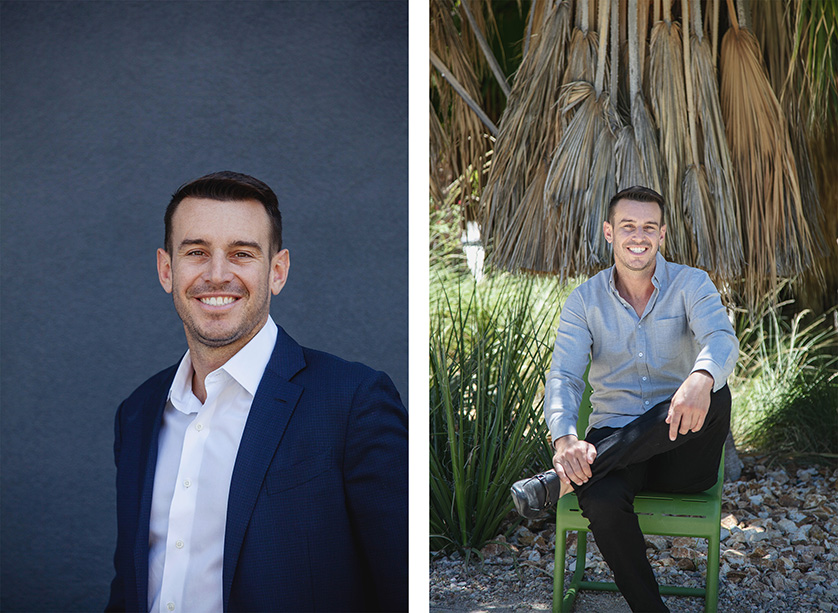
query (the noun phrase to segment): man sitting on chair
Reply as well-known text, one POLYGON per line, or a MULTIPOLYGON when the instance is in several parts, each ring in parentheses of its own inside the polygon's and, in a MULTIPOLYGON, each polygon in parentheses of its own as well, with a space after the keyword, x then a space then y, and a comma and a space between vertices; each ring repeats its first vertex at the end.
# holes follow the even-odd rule
POLYGON ((666 261, 658 252, 666 233, 663 196, 647 187, 631 187, 616 194, 610 201, 602 232, 614 251, 614 266, 596 275, 573 291, 563 307, 550 370, 547 376, 544 409, 555 451, 553 463, 562 490, 545 485, 556 482, 556 474, 546 474, 516 483, 511 492, 520 514, 532 517, 572 488, 618 587, 633 611, 667 611, 645 552, 645 543, 633 508, 634 496, 643 489, 680 493, 704 491, 716 482, 721 453, 729 429, 731 398, 726 382, 738 357, 738 342, 715 287, 704 271, 666 261), (585 440, 578 440, 576 431, 578 412, 585 385, 583 377, 589 360, 592 410, 585 440))

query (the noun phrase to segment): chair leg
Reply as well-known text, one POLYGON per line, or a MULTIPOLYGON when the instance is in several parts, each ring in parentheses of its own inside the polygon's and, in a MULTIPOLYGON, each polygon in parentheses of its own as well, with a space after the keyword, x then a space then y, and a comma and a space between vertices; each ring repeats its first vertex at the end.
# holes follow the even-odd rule
POLYGON ((716 613, 717 609, 719 577, 719 569, 720 561, 719 557, 720 545, 720 538, 718 532, 716 532, 708 538, 708 549, 706 579, 705 613, 716 613))
POLYGON ((554 566, 553 613, 566 613, 571 610, 578 594, 583 577, 585 568, 587 542, 586 541, 587 531, 577 530, 577 543, 576 566, 567 591, 564 591, 564 578, 566 555, 566 547, 567 529, 557 533, 556 554, 554 566))
POLYGON ((554 570, 553 593, 553 605, 552 609, 553 613, 560 613, 561 609, 561 602, 564 586, 564 572, 566 552, 566 546, 567 530, 561 531, 557 530, 556 535, 554 570))

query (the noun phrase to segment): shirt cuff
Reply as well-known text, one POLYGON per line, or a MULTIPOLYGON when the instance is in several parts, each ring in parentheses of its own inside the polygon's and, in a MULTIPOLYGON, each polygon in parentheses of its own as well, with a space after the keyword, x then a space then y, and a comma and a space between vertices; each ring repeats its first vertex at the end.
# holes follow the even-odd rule
POLYGON ((577 426, 575 421, 570 418, 563 418, 557 415, 548 425, 553 443, 560 438, 569 435, 577 435, 577 426))
POLYGON ((696 361, 692 369, 690 374, 697 371, 702 370, 707 371, 712 376, 714 381, 713 386, 713 392, 715 392, 722 388, 726 383, 726 378, 721 367, 711 360, 705 358, 696 361))

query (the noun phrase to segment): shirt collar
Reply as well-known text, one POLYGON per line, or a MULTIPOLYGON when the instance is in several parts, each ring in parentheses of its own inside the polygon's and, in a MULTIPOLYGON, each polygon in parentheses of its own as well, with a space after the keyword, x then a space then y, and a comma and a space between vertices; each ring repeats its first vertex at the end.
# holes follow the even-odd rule
MULTIPOLYGON (((266 323, 261 329, 250 341, 222 366, 217 370, 222 370, 234 380, 252 396, 255 396, 257 389, 274 348, 278 333, 278 327, 269 315, 266 323)), ((197 401, 192 392, 192 382, 193 370, 190 352, 188 349, 180 362, 167 398, 179 410, 187 414, 193 411, 191 407, 193 400, 197 401)))
MULTIPOLYGON (((658 250, 655 256, 656 260, 655 269, 652 280, 654 287, 660 290, 663 283, 666 277, 666 269, 667 261, 658 250)), ((616 265, 611 266, 608 276, 608 283, 613 293, 619 295, 615 282, 615 277, 616 265)))

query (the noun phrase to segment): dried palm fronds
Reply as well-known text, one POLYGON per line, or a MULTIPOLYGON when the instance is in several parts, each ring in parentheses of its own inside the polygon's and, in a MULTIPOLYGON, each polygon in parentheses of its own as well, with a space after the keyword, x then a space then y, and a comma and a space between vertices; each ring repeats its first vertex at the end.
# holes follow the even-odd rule
MULTIPOLYGON (((779 99, 787 120, 791 143, 797 170, 804 215, 808 222, 814 243, 813 252, 820 255, 827 249, 822 230, 824 220, 823 213, 811 165, 810 149, 803 116, 814 119, 811 110, 813 104, 818 104, 809 95, 799 96, 800 91, 810 94, 805 82, 807 77, 801 57, 796 58, 792 49, 792 34, 795 30, 795 12, 792 6, 779 3, 762 3, 753 16, 754 34, 761 43, 761 49, 772 88, 779 99)), ((817 129, 808 133, 813 140, 821 139, 824 131, 817 129)), ((820 270, 813 272, 817 278, 820 274, 820 270)), ((827 119, 816 112, 821 120, 827 119)))
POLYGON ((558 103, 570 25, 570 0, 562 0, 545 15, 540 29, 536 19, 530 48, 515 78, 506 109, 501 117, 494 155, 482 197, 481 212, 482 228, 485 239, 492 246, 491 259, 495 265, 513 270, 522 269, 547 272, 555 271, 554 262, 544 256, 544 244, 554 244, 557 231, 557 212, 544 204, 543 187, 550 156, 561 136, 561 108, 558 103))
POLYGON ((789 71, 800 71, 802 79, 802 91, 809 102, 806 124, 810 129, 828 122, 834 122, 838 114, 838 33, 838 2, 797 2, 794 6, 793 25, 794 37, 792 55, 789 65, 789 71), (799 57, 803 66, 796 61, 799 57))
MULTIPOLYGON (((466 184, 461 187, 470 189, 474 180, 479 191, 483 180, 481 169, 491 145, 486 135, 487 130, 475 113, 439 72, 431 68, 433 91, 437 97, 432 107, 449 137, 445 148, 437 159, 431 159, 431 179, 436 183, 431 193, 442 193, 453 180, 466 184), (469 172, 476 168, 479 172, 469 172)), ((480 100, 480 91, 472 60, 464 48, 461 37, 452 19, 450 3, 441 0, 430 0, 430 47, 451 77, 462 85, 463 89, 472 100, 480 100)))
MULTIPOLYGON (((498 62, 494 55, 484 34, 485 20, 481 24, 470 9, 468 0, 460 0, 460 5, 465 13, 475 39, 476 40, 486 62, 504 94, 508 98, 510 92, 510 88, 505 76, 502 71, 498 62)), ((491 8, 491 4, 487 2, 485 6, 491 8)))
POLYGON ((613 134, 609 145, 602 139, 601 132, 611 130, 607 119, 609 112, 608 96, 603 94, 605 74, 607 33, 610 4, 604 0, 600 5, 598 35, 597 63, 594 87, 588 81, 576 81, 568 83, 563 89, 560 102, 563 114, 580 105, 567 126, 553 155, 545 184, 545 201, 551 201, 560 209, 559 226, 565 230, 560 236, 560 243, 554 247, 561 253, 561 278, 589 271, 588 267, 592 259, 587 238, 590 215, 590 195, 596 188, 591 183, 606 177, 600 177, 591 172, 595 155, 613 155, 613 134), (597 141, 601 147, 596 148, 597 141))
MULTIPOLYGON (((692 232, 691 261, 704 268, 712 270, 713 259, 712 254, 718 251, 718 246, 713 244, 710 234, 711 225, 714 220, 709 219, 713 214, 710 202, 706 175, 699 161, 698 141, 693 83, 690 73, 692 69, 691 62, 691 53, 688 29, 682 38, 688 121, 689 129, 689 164, 686 169, 683 182, 683 208, 692 232)), ((682 3, 682 15, 684 28, 689 28, 689 1, 682 3)))
POLYGON ((559 226, 562 230, 559 234, 559 243, 551 248, 560 252, 561 270, 559 276, 563 279, 582 273, 586 257, 580 257, 586 207, 586 195, 590 180, 591 163, 597 138, 607 124, 593 85, 585 81, 575 81, 563 87, 559 105, 567 112, 579 106, 563 133, 553 156, 545 183, 544 194, 545 202, 551 203, 560 210, 559 226))
POLYGON ((631 124, 622 128, 618 135, 616 150, 616 169, 617 191, 636 185, 642 185, 663 192, 662 165, 657 138, 652 120, 642 94, 642 56, 640 50, 645 44, 644 38, 638 35, 638 26, 643 13, 638 11, 638 0, 628 0, 628 45, 629 67, 629 87, 631 110, 631 124), (639 18, 633 19, 636 14, 639 18))
MULTIPOLYGON (((693 34, 690 38, 691 63, 686 72, 692 79, 688 81, 694 94, 696 128, 690 127, 702 136, 703 164, 702 172, 706 174, 707 196, 706 205, 710 208, 692 226, 698 250, 697 264, 716 277, 730 283, 741 275, 744 258, 739 217, 739 205, 732 170, 732 164, 721 113, 715 68, 712 63, 712 54, 708 40, 704 37, 700 9, 697 0, 690 0, 694 8, 692 12, 693 34), (702 223, 707 224, 706 229, 701 228, 702 223)), ((697 183, 690 187, 690 199, 685 192, 685 202, 694 202, 697 183)))
POLYGON ((732 26, 724 35, 721 48, 721 90, 722 110, 735 171, 744 227, 747 268, 745 272, 743 294, 748 304, 754 304, 758 296, 776 288, 778 277, 793 277, 811 265, 813 241, 803 209, 796 167, 783 111, 769 83, 756 40, 749 30, 740 27, 731 9, 732 26))
POLYGON ((681 183, 685 169, 685 137, 688 133, 687 124, 681 34, 679 25, 671 20, 670 0, 663 0, 664 18, 653 26, 650 45, 650 98, 655 119, 660 132, 660 150, 663 158, 664 178, 663 194, 668 205, 667 236, 667 253, 677 261, 691 264, 689 231, 681 207, 681 183))
POLYGON ((575 21, 568 48, 568 61, 563 84, 567 84, 574 81, 585 81, 594 82, 597 59, 598 33, 589 28, 589 6, 593 4, 593 0, 576 0, 576 12, 575 21))

